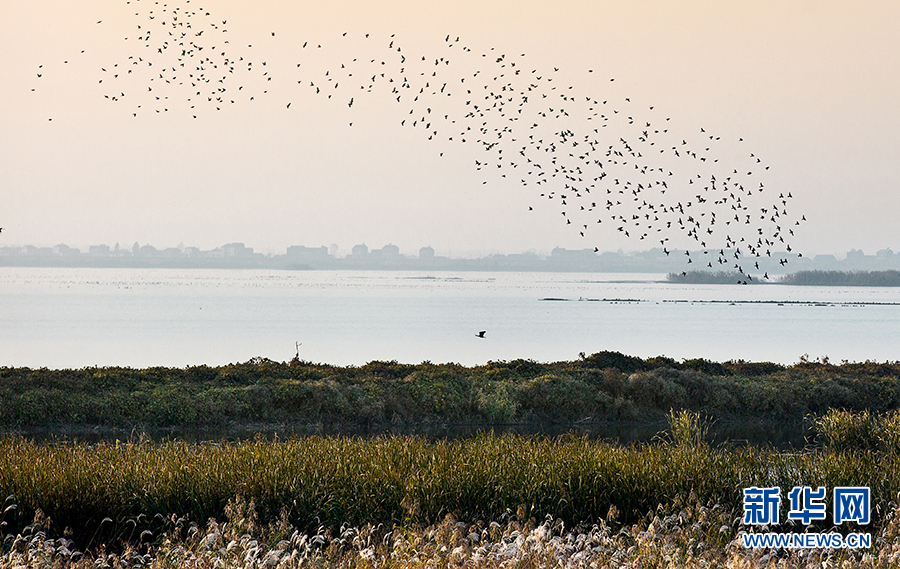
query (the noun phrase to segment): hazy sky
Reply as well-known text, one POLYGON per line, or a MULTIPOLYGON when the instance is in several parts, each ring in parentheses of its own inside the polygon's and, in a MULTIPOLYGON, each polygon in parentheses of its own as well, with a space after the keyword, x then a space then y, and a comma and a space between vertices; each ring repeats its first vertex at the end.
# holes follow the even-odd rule
POLYGON ((807 254, 900 248, 900 105, 900 3, 890 0, 868 2, 723 0, 573 1, 301 1, 173 0, 153 4, 153 0, 33 0, 0 3, 0 233, 0 245, 152 244, 160 248, 184 244, 208 249, 237 240, 264 252, 283 253, 287 245, 338 245, 343 253, 362 241, 373 249, 392 242, 408 255, 429 244, 442 254, 548 251, 554 247, 641 250, 655 245, 604 227, 585 239, 537 194, 543 190, 510 178, 486 177, 475 168, 476 150, 460 143, 431 143, 423 131, 399 126, 405 116, 389 97, 359 97, 354 108, 318 95, 296 83, 356 58, 381 57, 392 38, 409 54, 442 55, 448 33, 477 53, 526 54, 524 66, 546 70, 559 67, 557 82, 582 95, 621 101, 671 117, 671 131, 695 137, 701 128, 721 135, 723 161, 747 148, 768 163, 767 192, 792 192, 791 212, 809 221, 797 230, 794 247, 807 254), (136 51, 135 36, 154 25, 145 17, 152 8, 161 19, 163 7, 204 7, 214 21, 227 21, 227 37, 208 32, 209 41, 256 64, 245 86, 259 96, 216 110, 191 111, 176 87, 146 91, 148 72, 117 82, 108 77, 139 55, 150 61, 155 55, 136 51), (156 114, 153 97, 164 90, 171 98, 170 110, 156 114), (115 103, 104 96, 127 93, 115 103))

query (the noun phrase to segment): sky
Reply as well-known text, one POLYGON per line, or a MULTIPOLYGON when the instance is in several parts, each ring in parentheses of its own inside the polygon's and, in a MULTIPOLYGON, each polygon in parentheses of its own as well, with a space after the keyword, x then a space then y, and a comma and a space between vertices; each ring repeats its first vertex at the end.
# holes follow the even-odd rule
MULTIPOLYGON (((609 100, 639 122, 666 122, 672 136, 698 145, 702 132, 722 137, 713 151, 723 166, 742 168, 751 152, 765 161, 766 196, 791 193, 791 218, 805 216, 790 244, 807 255, 900 248, 895 218, 900 204, 900 6, 891 0, 869 2, 722 0, 556 1, 322 1, 130 0, 0 2, 0 246, 65 244, 85 248, 91 244, 213 247, 239 241, 262 252, 281 254, 290 245, 336 245, 342 255, 361 242, 373 249, 391 243, 408 255, 429 244, 440 254, 462 256, 531 251, 546 253, 555 247, 635 251, 660 245, 617 230, 615 222, 591 228, 585 237, 560 214, 559 201, 539 197, 549 188, 477 168, 484 152, 471 143, 428 139, 428 132, 400 123, 411 118, 387 91, 358 94, 348 107, 349 90, 328 100, 306 82, 329 86, 323 72, 339 73, 342 64, 394 56, 390 41, 402 46, 413 75, 420 56, 453 59, 443 77, 466 77, 498 70, 497 57, 549 78, 575 96, 609 100), (155 72, 175 64, 170 53, 150 52, 136 36, 156 27, 175 8, 197 10, 211 13, 194 20, 217 24, 197 43, 254 67, 238 72, 241 89, 236 103, 190 109, 188 88, 162 84, 155 72), (143 58, 134 75, 109 78, 135 61, 127 57, 143 58)), ((434 115, 466 113, 460 98, 448 98, 434 104, 434 115)), ((546 129, 558 124, 588 132, 591 126, 576 114, 561 120, 545 119, 546 129)), ((667 246, 700 247, 672 227, 658 234, 671 237, 667 246)), ((689 201, 694 189, 674 183, 665 200, 689 201)), ((613 127, 600 135, 614 142, 622 134, 613 127)), ((710 246, 722 247, 723 232, 710 237, 710 246)))

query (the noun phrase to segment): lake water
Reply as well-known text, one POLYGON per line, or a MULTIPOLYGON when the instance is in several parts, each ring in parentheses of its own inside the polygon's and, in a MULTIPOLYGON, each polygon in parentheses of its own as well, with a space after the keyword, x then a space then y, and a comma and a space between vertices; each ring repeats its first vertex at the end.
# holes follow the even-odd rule
POLYGON ((812 359, 827 355, 833 361, 900 360, 900 288, 869 288, 662 284, 663 275, 625 274, 328 271, 0 268, 0 366, 50 367, 215 365, 243 361, 259 356, 281 361, 292 359, 298 341, 301 359, 336 364, 362 364, 372 360, 458 362, 467 365, 520 358, 542 361, 568 360, 603 349, 642 357, 665 355, 676 359, 701 357, 719 361, 734 359, 795 363, 806 353, 812 359), (475 336, 479 330, 487 331, 484 340, 475 336))

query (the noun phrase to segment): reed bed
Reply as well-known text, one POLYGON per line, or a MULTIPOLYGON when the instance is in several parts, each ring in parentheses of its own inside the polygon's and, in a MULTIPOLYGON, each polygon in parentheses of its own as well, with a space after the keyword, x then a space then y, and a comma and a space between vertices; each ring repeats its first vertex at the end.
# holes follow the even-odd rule
POLYGON ((521 511, 498 522, 462 522, 448 514, 438 525, 388 528, 370 524, 360 527, 344 526, 335 531, 302 532, 283 521, 261 525, 253 503, 240 500, 228 502, 223 520, 210 519, 204 524, 191 523, 183 518, 174 521, 172 527, 157 537, 144 531, 142 539, 114 552, 102 548, 87 552, 79 551, 72 539, 49 537, 47 520, 40 515, 23 532, 4 540, 6 547, 0 557, 0 569, 67 567, 88 569, 177 568, 390 569, 490 569, 556 567, 564 569, 651 568, 702 568, 893 569, 900 566, 900 511, 894 504, 868 550, 791 550, 743 549, 740 540, 740 521, 721 505, 704 505, 694 498, 657 508, 632 524, 619 527, 602 520, 593 525, 567 526, 562 520, 549 517, 539 520, 523 518, 521 511))
POLYGON ((691 437, 625 447, 571 435, 555 439, 486 433, 467 439, 430 441, 417 437, 379 437, 372 439, 320 437, 209 443, 137 440, 89 445, 67 442, 37 442, 17 437, 0 440, 0 495, 9 496, 0 531, 12 536, 31 523, 38 510, 50 520, 50 529, 61 535, 69 533, 80 548, 135 540, 146 530, 154 536, 171 528, 173 520, 224 520, 227 505, 237 499, 251 502, 260 524, 285 523, 306 534, 341 527, 434 525, 449 515, 468 522, 502 520, 516 513, 522 519, 551 517, 569 526, 610 521, 620 528, 637 522, 661 505, 666 508, 691 495, 701 504, 716 504, 732 515, 739 511, 744 486, 871 486, 874 526, 881 527, 900 490, 900 459, 897 454, 864 450, 820 450, 790 453, 755 447, 715 447, 691 437))
POLYGON ((811 418, 812 427, 820 444, 832 450, 839 451, 867 450, 895 454, 900 453, 900 411, 896 410, 884 413, 874 413, 866 410, 857 413, 845 410, 831 409, 823 415, 811 418))

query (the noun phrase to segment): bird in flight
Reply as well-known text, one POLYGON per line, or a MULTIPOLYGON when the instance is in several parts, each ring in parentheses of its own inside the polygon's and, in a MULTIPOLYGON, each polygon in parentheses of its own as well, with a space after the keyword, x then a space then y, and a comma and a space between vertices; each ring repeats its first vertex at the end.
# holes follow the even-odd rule
MULTIPOLYGON (((581 91, 579 84, 557 85, 559 67, 543 70, 530 64, 525 54, 508 54, 494 48, 478 50, 447 34, 439 53, 414 53, 393 34, 378 42, 373 33, 358 57, 345 55, 355 40, 347 31, 336 35, 331 45, 305 40, 299 50, 311 45, 331 59, 323 73, 308 71, 305 60, 291 67, 290 83, 325 101, 342 102, 346 113, 364 112, 363 101, 370 93, 399 108, 398 121, 402 128, 420 130, 441 157, 446 143, 463 144, 483 152, 475 162, 475 170, 485 172, 481 185, 521 180, 520 187, 541 187, 540 196, 557 205, 564 224, 571 226, 600 253, 596 243, 610 224, 626 238, 654 238, 667 257, 678 241, 692 243, 720 265, 740 257, 769 258, 776 247, 791 253, 785 222, 798 225, 807 219, 787 216, 789 192, 774 198, 764 185, 766 166, 754 152, 718 161, 744 138, 715 136, 704 128, 692 128, 692 137, 650 105, 630 105, 639 96, 611 91, 598 96, 581 91)), ((138 35, 128 35, 135 50, 125 59, 98 68, 98 85, 122 85, 104 96, 112 104, 130 106, 129 115, 182 110, 193 118, 271 96, 266 86, 282 72, 229 43, 225 20, 217 20, 209 11, 190 8, 190 0, 172 0, 163 5, 147 3, 135 13, 138 35)), ((42 64, 34 72, 45 83, 47 67, 42 64)), ((286 111, 292 108, 290 97, 281 102, 286 111)), ((530 213, 542 210, 535 204, 527 206, 530 213)), ((741 270, 743 283, 751 278, 741 270)), ((689 251, 684 262, 693 263, 689 251)), ((767 268, 754 262, 757 271, 767 268)))
POLYGON ((482 330, 483 331, 479 331, 476 335, 476 337, 481 338, 485 338, 486 331, 482 330))

